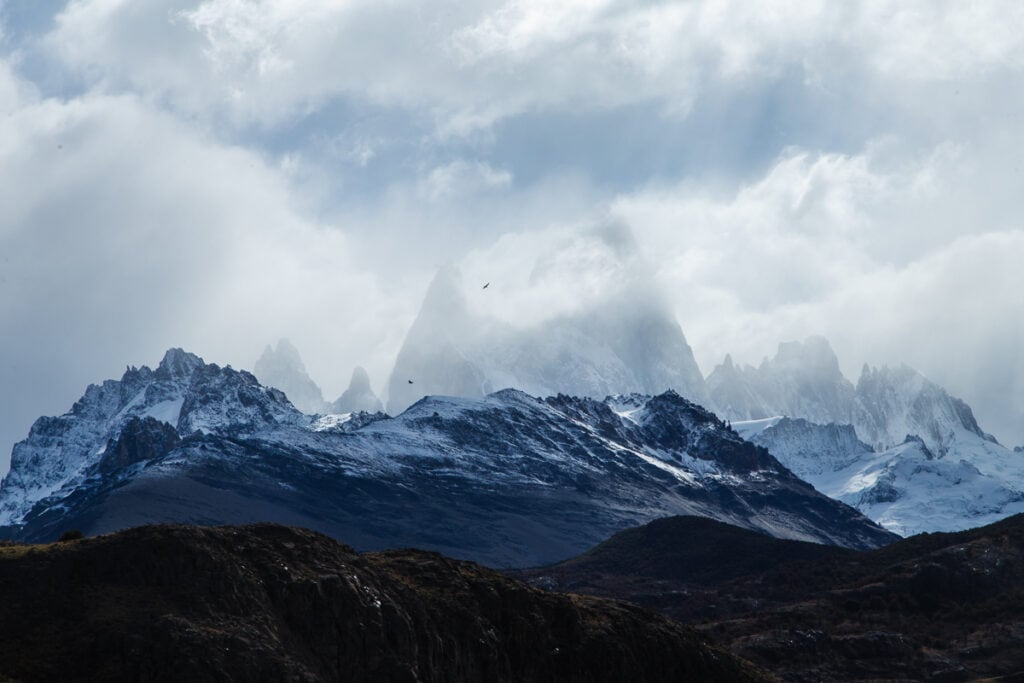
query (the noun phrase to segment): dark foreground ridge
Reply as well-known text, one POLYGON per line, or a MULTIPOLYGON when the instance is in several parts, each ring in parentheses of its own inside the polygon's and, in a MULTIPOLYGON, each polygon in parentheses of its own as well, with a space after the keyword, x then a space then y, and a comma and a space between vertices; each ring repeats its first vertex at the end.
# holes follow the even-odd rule
POLYGON ((361 554, 322 535, 301 529, 264 524, 236 527, 149 526, 93 538, 41 546, 3 545, 0 555, 0 680, 271 681, 658 681, 665 680, 744 681, 767 680, 749 664, 711 646, 691 630, 671 620, 629 605, 591 597, 548 594, 471 563, 415 550, 361 554))
POLYGON ((1024 681, 1024 514, 991 525, 959 533, 921 534, 877 550, 860 552, 771 538, 709 520, 683 517, 661 520, 618 534, 582 556, 549 567, 515 572, 516 576, 548 588, 624 599, 652 608, 691 625, 739 655, 790 681, 917 680, 960 681, 977 680, 1024 681))

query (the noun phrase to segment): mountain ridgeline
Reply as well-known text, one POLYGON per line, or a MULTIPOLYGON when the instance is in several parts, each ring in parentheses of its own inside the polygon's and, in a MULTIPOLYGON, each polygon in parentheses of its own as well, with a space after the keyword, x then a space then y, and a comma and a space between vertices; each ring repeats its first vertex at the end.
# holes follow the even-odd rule
POLYGON ((347 546, 310 531, 265 524, 242 527, 205 528, 176 526, 141 527, 102 537, 43 546, 0 545, 0 680, 264 681, 660 681, 678 678, 726 683, 771 680, 749 664, 709 644, 689 628, 631 605, 589 597, 548 594, 473 564, 415 550, 359 555, 347 546))
POLYGON ((379 412, 383 410, 383 405, 372 390, 369 377, 365 369, 358 366, 354 368, 349 385, 345 392, 333 402, 325 401, 320 387, 310 378, 295 346, 288 339, 281 339, 276 347, 268 345, 254 366, 253 373, 262 384, 282 390, 297 409, 307 414, 333 414, 359 412, 379 412))
MULTIPOLYGON (((470 296, 493 298, 501 291, 474 292, 466 287, 457 270, 448 267, 437 274, 396 360, 389 386, 389 407, 394 415, 428 393, 478 399, 503 386, 512 386, 540 396, 564 392, 592 398, 635 392, 652 396, 670 388, 735 424, 744 437, 771 450, 789 468, 828 495, 839 498, 899 534, 963 529, 1024 511, 1024 467, 1019 457, 982 430, 969 406, 908 366, 872 368, 865 366, 856 385, 844 377, 830 344, 821 337, 780 344, 776 354, 756 367, 735 365, 729 355, 704 381, 697 368, 693 354, 671 312, 655 298, 626 288, 604 306, 564 315, 532 328, 514 327, 469 305, 470 296)), ((319 411, 298 405, 305 412, 344 413, 381 410, 365 376, 355 373, 350 390, 332 406, 321 402, 319 411)), ((277 353, 291 369, 290 384, 303 394, 310 383, 294 350, 282 343, 277 353)))
POLYGON ((69 527, 95 534, 152 522, 231 523, 274 521, 313 528, 366 549, 415 546, 496 566, 528 566, 570 557, 614 532, 665 515, 695 513, 782 537, 861 548, 881 546, 895 538, 848 506, 825 497, 791 473, 762 448, 746 442, 711 413, 670 391, 655 397, 636 395, 599 400, 565 396, 540 399, 510 389, 480 398, 426 397, 395 418, 378 414, 308 416, 295 409, 280 391, 261 386, 253 375, 205 362, 176 348, 167 353, 157 370, 130 369, 122 379, 91 387, 68 415, 37 420, 27 439, 16 446, 11 471, 0 489, 6 536, 47 541, 69 527))
POLYGON ((1024 637, 1020 619, 1024 604, 1024 515, 1017 515, 991 525, 956 533, 922 534, 873 551, 857 551, 777 539, 707 519, 688 517, 664 519, 617 534, 580 556, 551 566, 510 573, 544 588, 615 598, 655 609, 693 627, 715 641, 788 681, 990 681, 1016 681, 1024 670, 1024 637))
POLYGON ((816 424, 852 424, 859 438, 880 452, 903 442, 908 434, 920 437, 932 452, 940 457, 953 450, 962 442, 996 441, 980 428, 969 406, 908 366, 872 368, 865 365, 856 386, 842 375, 836 355, 825 338, 811 337, 804 342, 788 342, 779 345, 777 354, 757 367, 735 365, 730 356, 707 377, 707 384, 712 403, 722 417, 735 421, 757 420, 777 416, 805 419, 816 424))

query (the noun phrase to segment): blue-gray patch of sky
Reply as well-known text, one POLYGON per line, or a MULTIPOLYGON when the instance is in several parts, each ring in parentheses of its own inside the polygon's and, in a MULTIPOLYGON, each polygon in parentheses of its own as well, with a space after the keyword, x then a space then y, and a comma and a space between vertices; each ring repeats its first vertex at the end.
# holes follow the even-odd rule
POLYGON ((233 143, 260 150, 270 158, 282 159, 290 155, 300 155, 304 163, 335 179, 331 189, 334 199, 340 202, 353 198, 364 200, 375 198, 393 183, 416 176, 436 157, 438 150, 430 143, 431 125, 409 110, 380 107, 350 98, 340 97, 329 101, 316 109, 272 127, 257 125, 243 127, 230 136, 233 143))
POLYGON ((3 26, 5 37, 16 43, 23 41, 27 38, 48 32, 54 25, 56 15, 67 5, 67 0, 7 0, 0 4, 0 22, 3 26))
POLYGON ((835 119, 835 111, 823 112, 836 106, 822 90, 805 84, 802 74, 795 70, 775 80, 749 88, 710 90, 684 115, 667 114, 659 103, 579 112, 536 112, 499 122, 494 131, 495 144, 482 156, 488 163, 510 170, 518 183, 528 184, 559 169, 581 171, 602 189, 626 191, 653 181, 669 182, 688 177, 750 181, 762 175, 783 150, 789 147, 852 154, 862 149, 865 141, 878 132, 875 113, 861 111, 861 116, 835 119))

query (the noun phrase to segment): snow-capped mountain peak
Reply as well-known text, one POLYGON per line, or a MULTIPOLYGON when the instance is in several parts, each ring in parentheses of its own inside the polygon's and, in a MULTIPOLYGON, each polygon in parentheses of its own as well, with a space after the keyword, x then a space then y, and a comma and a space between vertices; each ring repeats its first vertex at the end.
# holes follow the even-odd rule
POLYGON ((193 372, 204 364, 201 358, 180 348, 172 348, 166 351, 155 372, 158 379, 165 381, 190 378, 193 372))
POLYGON ((183 437, 197 431, 205 433, 252 433, 279 423, 299 424, 305 419, 288 401, 283 392, 261 386, 252 374, 206 363, 197 356, 179 349, 169 349, 155 371, 147 367, 128 368, 120 380, 108 380, 99 385, 91 385, 67 414, 57 417, 42 417, 33 425, 27 439, 14 445, 10 471, 0 486, 0 524, 16 523, 38 502, 81 483, 100 463, 109 444, 117 441, 126 427, 148 419, 165 424, 183 437))
POLYGON ((202 363, 187 376, 164 381, 145 368, 129 371, 126 382, 112 381, 89 389, 76 414, 40 419, 16 450, 12 472, 0 490, 6 533, 23 538, 46 538, 70 524, 94 533, 146 522, 285 520, 323 530, 368 548, 415 544, 501 565, 547 562, 578 552, 612 531, 667 514, 701 514, 778 536, 870 548, 893 538, 854 510, 814 492, 763 449, 746 442, 710 412, 671 391, 655 396, 627 395, 601 400, 563 395, 542 399, 511 388, 477 398, 427 395, 397 417, 361 412, 312 419, 299 413, 279 390, 264 387, 249 373, 202 363), (176 413, 176 424, 156 418, 154 412, 176 413))
MULTIPOLYGON (((766 448, 796 474, 814 485, 819 491, 851 505, 892 531, 903 535, 939 531, 956 531, 993 522, 1024 510, 1024 459, 997 444, 974 435, 954 442, 954 449, 941 457, 934 453, 920 435, 909 434, 896 445, 878 452, 858 439, 851 425, 819 425, 801 419, 778 418, 771 420, 734 423, 734 427, 749 440, 766 448)), ((905 369, 899 372, 907 379, 914 376, 905 369)))
POLYGON ((931 450, 941 458, 959 442, 981 440, 995 442, 993 438, 981 430, 969 406, 961 400, 951 396, 943 389, 906 364, 896 367, 864 368, 857 384, 856 392, 857 400, 851 418, 859 433, 879 451, 900 443, 901 437, 911 434, 919 436, 931 450))
MULTIPOLYGON (((629 290, 601 303, 559 315, 531 327, 516 327, 501 319, 471 310, 467 304, 467 289, 458 270, 450 266, 439 271, 427 291, 426 297, 399 353, 388 386, 389 412, 396 415, 425 394, 478 397, 511 385, 534 395, 566 394, 595 397, 632 392, 655 394, 671 389, 701 403, 709 403, 705 384, 684 334, 668 308, 654 297, 629 290)), ((486 296, 501 296, 495 290, 486 296)))
POLYGON ((715 405, 723 416, 733 421, 747 421, 779 416, 804 419, 817 424, 852 424, 858 437, 880 452, 901 443, 908 434, 920 436, 931 451, 941 458, 959 442, 995 441, 979 428, 970 407, 907 365, 875 368, 865 365, 856 387, 841 374, 837 356, 823 337, 810 337, 803 342, 786 342, 779 345, 777 354, 757 367, 734 365, 731 361, 717 366, 708 378, 708 387, 715 405))

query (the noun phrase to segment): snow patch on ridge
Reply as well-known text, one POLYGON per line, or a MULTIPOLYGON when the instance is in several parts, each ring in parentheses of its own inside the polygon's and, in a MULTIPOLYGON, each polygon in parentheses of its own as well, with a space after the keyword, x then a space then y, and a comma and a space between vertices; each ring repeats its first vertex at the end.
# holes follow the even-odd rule
POLYGON ((774 416, 774 417, 752 420, 739 421, 730 423, 731 427, 745 440, 751 440, 758 434, 769 428, 774 426, 780 422, 783 418, 782 416, 774 416))

